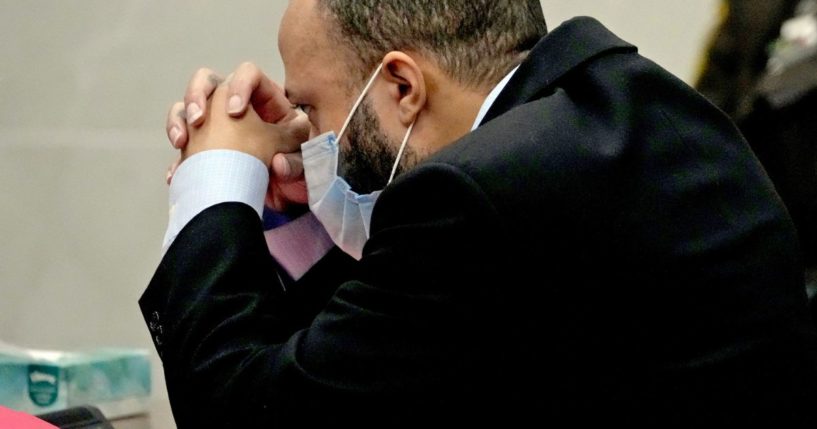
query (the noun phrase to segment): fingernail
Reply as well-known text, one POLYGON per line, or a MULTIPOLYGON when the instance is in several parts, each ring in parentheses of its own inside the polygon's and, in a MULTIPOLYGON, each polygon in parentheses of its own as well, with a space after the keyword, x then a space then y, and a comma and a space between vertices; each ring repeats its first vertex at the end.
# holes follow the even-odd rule
POLYGON ((228 106, 228 114, 236 114, 240 113, 243 109, 243 103, 241 97, 238 95, 234 95, 229 99, 228 106))
POLYGON ((289 178, 292 172, 289 163, 285 158, 281 157, 276 157, 273 161, 277 164, 276 169, 284 179, 289 178))
POLYGON ((178 142, 181 135, 181 131, 178 126, 174 126, 171 130, 170 132, 170 136, 172 144, 174 148, 178 148, 178 142))
POLYGON ((189 103, 186 109, 187 115, 187 120, 188 124, 192 124, 196 122, 201 117, 203 113, 201 109, 198 105, 194 103, 189 103))

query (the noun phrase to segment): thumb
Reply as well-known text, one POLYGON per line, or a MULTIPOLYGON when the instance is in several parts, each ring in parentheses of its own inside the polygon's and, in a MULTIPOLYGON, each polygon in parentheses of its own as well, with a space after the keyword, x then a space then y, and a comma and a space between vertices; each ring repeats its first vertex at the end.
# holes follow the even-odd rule
POLYGON ((307 116, 302 112, 294 110, 291 118, 269 126, 276 128, 281 139, 277 150, 282 153, 294 153, 299 151, 301 144, 309 139, 311 126, 307 116))
POLYGON ((279 153, 274 156, 272 163, 273 180, 286 182, 294 180, 302 176, 303 174, 303 160, 300 152, 296 153, 279 153))

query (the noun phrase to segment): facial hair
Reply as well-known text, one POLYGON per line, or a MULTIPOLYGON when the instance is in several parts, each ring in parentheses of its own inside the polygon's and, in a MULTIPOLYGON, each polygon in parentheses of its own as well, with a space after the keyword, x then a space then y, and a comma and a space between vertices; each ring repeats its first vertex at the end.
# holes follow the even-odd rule
MULTIPOLYGON (((354 191, 360 194, 367 194, 382 189, 386 186, 399 150, 399 142, 392 141, 381 131, 379 121, 370 103, 366 99, 358 108, 349 125, 346 132, 348 144, 340 144, 340 176, 344 178, 354 191)), ((400 162, 395 176, 417 164, 417 153, 407 146, 400 162)))

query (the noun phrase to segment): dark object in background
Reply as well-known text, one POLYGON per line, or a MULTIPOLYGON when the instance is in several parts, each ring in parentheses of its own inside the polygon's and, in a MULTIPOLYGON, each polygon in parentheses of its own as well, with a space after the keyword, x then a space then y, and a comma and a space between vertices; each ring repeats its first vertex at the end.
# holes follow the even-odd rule
POLYGON ((782 24, 793 15, 800 0, 731 0, 724 2, 724 7, 728 9, 708 48, 704 70, 695 86, 704 95, 731 117, 737 120, 746 115, 752 108, 752 95, 758 81, 765 71, 769 56, 768 48, 772 42, 778 38, 782 24))
POLYGON ((736 0, 727 2, 728 13, 714 38, 707 57, 707 64, 697 84, 697 89, 735 120, 768 173, 790 213, 798 230, 806 266, 812 269, 817 265, 817 147, 817 54, 798 60, 772 71, 767 66, 776 46, 780 46, 781 27, 793 17, 813 13, 814 1, 790 0, 736 0))
POLYGON ((738 123, 773 181, 781 197, 787 206, 798 230, 806 265, 817 266, 817 56, 806 61, 792 66, 779 74, 765 76, 758 85, 752 111, 738 123))
POLYGON ((82 406, 80 407, 74 407, 59 411, 39 415, 36 417, 62 429, 114 429, 98 408, 91 406, 82 406))

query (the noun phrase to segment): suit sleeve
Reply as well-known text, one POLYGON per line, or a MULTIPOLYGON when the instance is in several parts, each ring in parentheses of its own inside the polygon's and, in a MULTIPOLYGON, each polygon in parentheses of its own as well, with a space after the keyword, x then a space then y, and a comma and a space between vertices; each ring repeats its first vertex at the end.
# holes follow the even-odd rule
POLYGON ((252 208, 239 203, 225 203, 205 210, 184 228, 162 261, 140 303, 163 363, 171 404, 179 427, 284 424, 289 422, 381 420, 406 417, 414 407, 447 407, 458 395, 451 386, 465 389, 474 382, 473 363, 484 334, 478 327, 486 318, 475 310, 492 297, 485 291, 469 290, 468 285, 493 274, 483 226, 494 219, 493 211, 477 187, 462 173, 442 164, 419 168, 394 184, 382 195, 374 214, 372 233, 362 261, 353 265, 335 250, 295 285, 285 290, 263 238, 261 223, 252 208))

